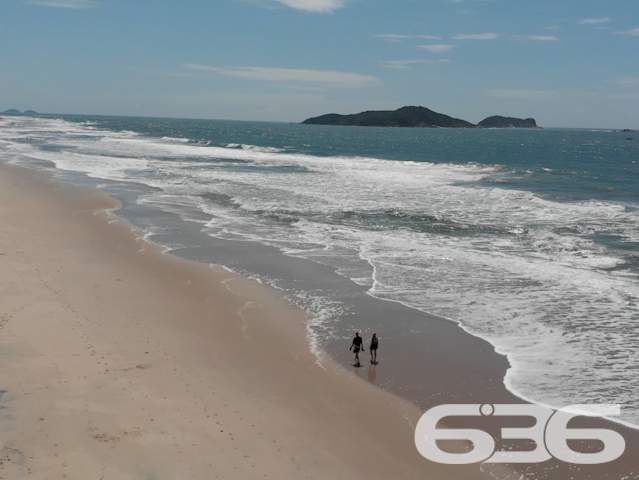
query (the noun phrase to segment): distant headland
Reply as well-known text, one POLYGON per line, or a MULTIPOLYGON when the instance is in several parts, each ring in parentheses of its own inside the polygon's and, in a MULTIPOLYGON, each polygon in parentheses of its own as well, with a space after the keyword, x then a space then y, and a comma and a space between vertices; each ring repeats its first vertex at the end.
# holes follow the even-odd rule
POLYGON ((495 116, 489 117, 476 125, 461 119, 451 117, 420 106, 406 106, 393 111, 368 111, 350 115, 329 114, 304 120, 301 124, 312 125, 374 126, 379 127, 436 128, 539 128, 533 118, 523 119, 495 116))
POLYGON ((22 112, 16 109, 10 109, 3 112, 0 112, 0 114, 7 115, 37 115, 38 113, 32 110, 28 110, 24 112, 22 112))
POLYGON ((486 128, 539 128, 536 123, 535 119, 532 118, 522 119, 510 117, 496 116, 491 116, 478 123, 478 126, 486 128))

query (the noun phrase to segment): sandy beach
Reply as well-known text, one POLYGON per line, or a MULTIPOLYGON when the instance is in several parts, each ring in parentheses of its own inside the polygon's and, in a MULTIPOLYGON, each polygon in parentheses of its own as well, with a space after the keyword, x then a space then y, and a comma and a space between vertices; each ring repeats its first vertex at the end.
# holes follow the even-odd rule
MULTIPOLYGON (((424 409, 444 403, 523 403, 500 383, 508 364, 487 343, 462 331, 455 324, 434 318, 429 323, 428 361, 417 370, 430 392, 429 405, 416 405, 375 386, 375 369, 366 373, 346 369, 348 354, 324 355, 321 362, 309 351, 303 312, 290 306, 279 291, 221 269, 164 254, 161 247, 142 240, 143 234, 113 212, 120 204, 97 188, 54 182, 48 173, 3 164, 0 168, 0 409, 0 479, 255 479, 259 478, 476 479, 490 478, 511 479, 607 479, 636 478, 634 458, 639 444, 636 432, 599 420, 580 420, 579 426, 615 428, 626 438, 626 453, 613 464, 578 467, 553 460, 537 465, 518 466, 516 474, 504 466, 448 466, 429 462, 419 455, 414 444, 414 427, 424 409)), ((528 426, 524 418, 486 424, 479 419, 452 420, 448 426, 485 429, 498 439, 501 426, 528 426)), ((401 344, 384 350, 384 377, 416 374, 415 370, 402 367, 401 344)), ((397 315, 410 323, 410 310, 397 305, 397 315)), ((407 339, 403 350, 419 349, 407 339)))
POLYGON ((15 0, 2 3, 0 95, 0 480, 639 480, 639 71, 628 67, 639 35, 639 0, 576 6, 578 2, 462 0, 388 2, 345 0, 112 1, 106 0, 15 0))
POLYGON ((326 358, 321 368, 307 347, 302 312, 292 309, 275 291, 240 277, 201 264, 163 255, 160 248, 140 240, 127 224, 109 212, 118 203, 98 190, 52 182, 46 174, 4 165, 0 171, 0 347, 2 384, 0 388, 0 478, 74 479, 355 478, 476 478, 477 467, 460 470, 428 463, 415 450, 411 425, 421 414, 415 407, 358 379, 326 358))

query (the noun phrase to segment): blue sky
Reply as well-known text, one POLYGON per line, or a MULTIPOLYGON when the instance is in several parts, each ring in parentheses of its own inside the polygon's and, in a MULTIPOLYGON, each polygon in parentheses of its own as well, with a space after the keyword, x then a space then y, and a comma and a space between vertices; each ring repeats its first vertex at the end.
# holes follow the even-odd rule
POLYGON ((235 0, 1 0, 0 5, 0 111, 11 108, 51 113, 76 113, 249 120, 296 121, 326 113, 352 113, 374 109, 395 109, 405 105, 419 105, 475 123, 492 114, 535 118, 542 127, 639 128, 639 0, 627 0, 235 0))

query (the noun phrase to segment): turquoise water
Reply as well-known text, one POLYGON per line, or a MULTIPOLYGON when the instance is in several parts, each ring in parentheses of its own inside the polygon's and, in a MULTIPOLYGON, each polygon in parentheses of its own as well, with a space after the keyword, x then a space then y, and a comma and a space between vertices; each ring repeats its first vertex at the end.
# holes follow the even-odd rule
MULTIPOLYGON (((623 420, 639 425, 639 412, 633 402, 639 382, 639 332, 639 133, 575 130, 483 130, 395 129, 313 126, 291 124, 138 118, 61 116, 56 118, 13 117, 0 118, 0 152, 5 161, 33 165, 33 158, 54 163, 59 171, 81 172, 99 181, 149 187, 135 202, 180 215, 212 238, 257 242, 276 247, 284 255, 306 258, 334 268, 339 274, 368 289, 369 294, 458 322, 465 330, 489 340, 512 364, 505 381, 509 389, 525 398, 559 407, 571 403, 622 403, 623 420)), ((327 299, 317 292, 308 292, 313 298, 314 334, 313 343, 320 346, 348 309, 347 299, 327 299)), ((160 220, 144 224, 151 238, 164 230, 160 220)))

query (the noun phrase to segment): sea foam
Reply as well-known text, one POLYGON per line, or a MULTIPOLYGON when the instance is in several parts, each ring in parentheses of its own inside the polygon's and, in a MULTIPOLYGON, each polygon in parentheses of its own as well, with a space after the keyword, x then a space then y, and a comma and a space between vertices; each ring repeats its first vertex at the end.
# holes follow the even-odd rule
MULTIPOLYGON (((141 183, 156 188, 138 200, 198 223, 208 235, 231 240, 250 240, 277 247, 283 254, 306 258, 335 268, 338 273, 369 289, 369 294, 458 322, 466 331, 490 341, 512 364, 504 381, 509 389, 527 399, 558 407, 571 403, 623 403, 622 420, 639 425, 639 411, 633 406, 637 383, 639 336, 635 327, 639 302, 636 264, 631 252, 598 240, 605 237, 624 242, 639 240, 639 210, 626 202, 596 199, 557 201, 520 186, 505 165, 475 163, 471 157, 466 163, 398 161, 352 155, 314 155, 289 149, 240 143, 204 144, 170 136, 154 137, 128 130, 112 131, 59 119, 0 119, 0 141, 7 152, 53 162, 59 169, 82 172, 94 178, 141 183)), ((294 298, 316 318, 308 327, 316 350, 324 337, 328 337, 345 306, 306 292, 295 292, 294 298)), ((527 175, 561 175, 546 167, 530 171, 527 175)))

